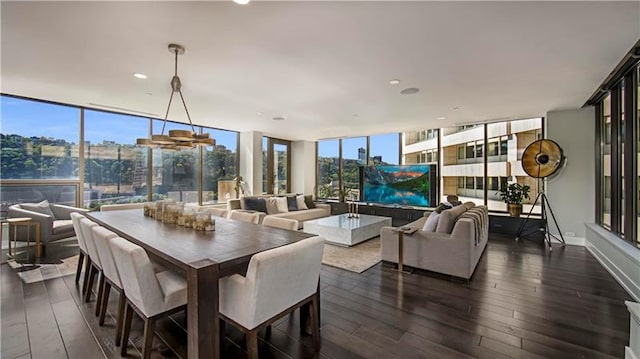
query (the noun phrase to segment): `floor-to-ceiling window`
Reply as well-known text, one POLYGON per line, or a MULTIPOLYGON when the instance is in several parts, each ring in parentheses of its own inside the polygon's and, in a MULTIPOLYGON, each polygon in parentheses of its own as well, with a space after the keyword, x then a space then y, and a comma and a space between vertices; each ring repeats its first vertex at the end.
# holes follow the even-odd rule
POLYGON ((22 202, 38 202, 46 199, 52 203, 75 205, 79 198, 80 182, 80 109, 72 107, 7 96, 1 96, 0 101, 2 117, 0 153, 1 159, 0 177, 2 181, 1 191, 3 215, 11 204, 22 202))
MULTIPOLYGON (((636 118, 636 129, 639 129, 633 135, 636 144, 640 143, 640 64, 636 70, 636 82, 635 86, 636 92, 636 112, 635 110, 636 118)), ((640 227, 640 191, 636 189, 636 215, 636 234, 631 234, 631 238, 635 238, 637 247, 640 248, 640 238, 637 232, 640 227)), ((635 171, 636 173, 635 178, 640 180, 640 166, 636 166, 635 171)), ((636 149, 636 158, 640 158, 640 153, 637 152, 640 151, 640 145, 638 145, 636 149)), ((636 181, 636 186, 637 186, 640 181, 636 181)), ((634 121, 631 118, 630 121, 634 121)), ((630 105, 629 107, 634 107, 630 105)))
POLYGON ((387 165, 397 165, 400 161, 400 133, 390 133, 369 136, 348 138, 318 140, 317 145, 317 176, 316 181, 317 197, 321 199, 338 199, 357 200, 362 198, 361 185, 363 170, 365 166, 387 165))
POLYGON ((600 214, 600 219, 603 226, 610 229, 611 227, 611 146, 612 135, 611 130, 611 96, 609 95, 602 101, 602 113, 603 121, 601 122, 602 140, 603 141, 602 148, 603 154, 602 169, 600 173, 602 180, 603 191, 604 195, 602 200, 603 210, 600 214))
POLYGON ((327 140, 321 140, 317 142, 317 177, 316 184, 317 198, 324 199, 339 199, 340 177, 339 178, 340 159, 340 139, 329 139, 327 140))
MULTIPOLYGON (((238 173, 238 132, 196 126, 196 132, 208 132, 217 142, 216 146, 175 150, 156 148, 152 150, 134 146, 135 139, 148 137, 153 122, 153 133, 160 133, 164 121, 24 98, 3 94, 0 98, 2 121, 0 153, 2 157, 0 176, 3 215, 9 205, 21 202, 37 202, 46 199, 53 203, 59 203, 96 209, 102 204, 169 198, 192 203, 209 203, 224 202, 226 197, 220 197, 220 183, 232 182, 238 173)), ((167 122, 164 132, 174 129, 191 129, 189 125, 167 122)))
MULTIPOLYGON (((153 148, 153 155, 152 180, 154 197, 161 199, 172 199, 176 201, 188 203, 198 203, 199 156, 198 148, 189 148, 175 149, 153 148)), ((184 124, 158 120, 153 120, 153 133, 161 133, 163 126, 165 136, 171 130, 191 130, 191 126, 184 124)), ((196 131, 200 131, 199 126, 196 131)))
POLYGON ((202 127, 203 133, 209 133, 211 138, 216 140, 216 146, 206 146, 202 147, 203 155, 203 203, 207 204, 216 203, 223 203, 232 198, 232 195, 235 190, 235 183, 234 179, 238 176, 238 171, 237 167, 238 161, 237 157, 239 140, 237 132, 210 128, 206 127, 202 127))
POLYGON ((362 168, 368 163, 367 142, 367 137, 343 138, 342 141, 342 185, 345 199, 352 200, 357 200, 361 198, 360 187, 360 181, 362 168))
POLYGON ((94 209, 103 204, 138 202, 147 201, 147 165, 149 152, 147 148, 136 146, 136 138, 143 138, 149 135, 149 119, 139 117, 85 109, 84 114, 84 203, 85 207, 94 209))
POLYGON ((290 192, 291 184, 291 145, 290 141, 268 137, 263 137, 263 170, 263 189, 265 193, 276 194, 282 194, 290 192))
POLYGON ((471 201, 477 204, 486 204, 491 211, 506 211, 506 205, 499 199, 498 192, 500 188, 508 183, 516 182, 530 187, 530 198, 524 204, 524 211, 539 214, 541 210, 540 202, 532 207, 541 182, 527 175, 522 168, 521 160, 523 152, 532 142, 542 138, 542 118, 507 121, 476 125, 460 126, 430 131, 407 132, 403 134, 403 158, 405 164, 438 163, 438 158, 441 162, 439 179, 441 192, 440 201, 445 201, 448 195, 456 195, 463 201, 471 201), (440 144, 436 141, 438 132, 441 134, 440 144), (436 133, 430 141, 428 133, 436 133))
POLYGON ((397 133, 391 133, 389 134, 374 135, 369 137, 369 149, 370 153, 369 158, 369 165, 376 165, 383 164, 398 165, 400 157, 399 134, 397 133))
POLYGON ((609 89, 600 96, 590 99, 590 104, 594 104, 598 110, 596 114, 596 138, 599 142, 597 162, 596 211, 596 221, 604 228, 610 231, 626 241, 640 248, 640 241, 637 234, 640 223, 640 200, 638 188, 638 165, 640 145, 640 104, 639 76, 640 68, 636 59, 635 64, 623 73, 618 74, 609 84, 603 86, 609 89))

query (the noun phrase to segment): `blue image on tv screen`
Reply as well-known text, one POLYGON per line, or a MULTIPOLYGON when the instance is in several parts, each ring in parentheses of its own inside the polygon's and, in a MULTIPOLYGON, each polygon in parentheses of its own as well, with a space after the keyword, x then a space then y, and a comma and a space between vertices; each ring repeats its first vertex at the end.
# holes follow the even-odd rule
POLYGON ((427 207, 431 206, 431 201, 434 192, 432 186, 436 184, 430 182, 433 177, 433 165, 406 165, 402 166, 394 165, 369 166, 364 168, 363 182, 364 188, 364 202, 370 202, 388 204, 422 206, 427 207))

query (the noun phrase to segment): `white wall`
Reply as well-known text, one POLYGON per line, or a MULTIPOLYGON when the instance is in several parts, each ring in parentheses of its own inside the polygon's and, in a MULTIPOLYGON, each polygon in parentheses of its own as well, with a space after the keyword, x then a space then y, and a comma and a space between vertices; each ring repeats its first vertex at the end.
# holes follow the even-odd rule
MULTIPOLYGON (((566 240, 568 244, 574 244, 585 245, 585 223, 593 223, 595 219, 595 116, 593 106, 581 109, 562 111, 555 111, 547 113, 546 138, 556 141, 563 150, 567 160, 566 165, 555 177, 547 179, 547 194, 551 207, 566 240)), ((550 222, 550 233, 558 234, 554 224, 550 222)))
POLYGON ((307 141, 293 141, 291 148, 291 185, 292 187, 290 192, 295 193, 313 194, 315 184, 316 170, 316 151, 315 142, 307 141))
POLYGON ((254 131, 240 132, 240 174, 250 187, 253 195, 258 195, 262 193, 262 168, 263 164, 262 147, 262 133, 254 131))
POLYGON ((547 113, 547 138, 554 140, 563 148, 567 159, 567 164, 557 177, 548 180, 547 193, 553 209, 563 232, 574 232, 575 236, 565 236, 568 244, 583 244, 606 269, 636 301, 640 300, 640 260, 636 248, 595 224, 595 139, 595 116, 593 107, 575 110, 551 112, 547 113))

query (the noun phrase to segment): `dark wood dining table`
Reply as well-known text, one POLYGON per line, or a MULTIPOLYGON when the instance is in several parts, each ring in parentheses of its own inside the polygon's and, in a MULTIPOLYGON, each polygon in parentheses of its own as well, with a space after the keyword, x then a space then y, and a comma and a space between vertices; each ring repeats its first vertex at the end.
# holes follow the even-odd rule
POLYGON ((92 212, 85 214, 91 219, 122 237, 142 247, 151 255, 183 270, 186 275, 188 289, 187 320, 188 339, 187 348, 189 358, 220 358, 219 327, 219 278, 244 271, 251 257, 256 253, 296 242, 314 235, 258 225, 222 218, 215 217, 215 230, 210 232, 198 231, 173 224, 165 224, 152 218, 144 216, 141 209, 100 212, 92 212))

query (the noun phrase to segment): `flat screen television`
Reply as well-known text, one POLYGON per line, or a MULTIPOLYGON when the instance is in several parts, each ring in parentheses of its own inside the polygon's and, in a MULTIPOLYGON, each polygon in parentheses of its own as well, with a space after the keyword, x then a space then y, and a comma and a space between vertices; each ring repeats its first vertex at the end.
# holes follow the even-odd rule
POLYGON ((365 167, 363 172, 363 201, 368 202, 395 205, 405 205, 425 207, 435 206, 436 200, 436 165, 419 164, 417 165, 382 165, 365 167))

